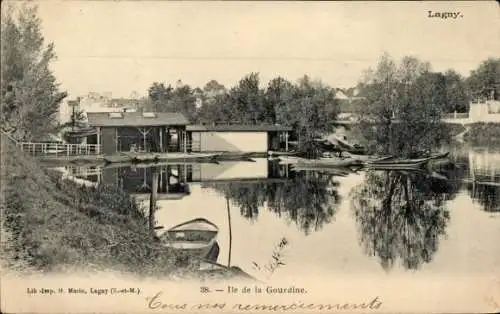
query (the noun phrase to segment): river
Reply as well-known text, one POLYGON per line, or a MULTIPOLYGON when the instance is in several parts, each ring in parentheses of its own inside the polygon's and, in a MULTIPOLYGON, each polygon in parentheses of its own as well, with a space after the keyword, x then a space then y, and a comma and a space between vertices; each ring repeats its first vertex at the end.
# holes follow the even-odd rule
MULTIPOLYGON (((219 227, 218 242, 220 248, 217 263, 235 265, 256 278, 263 280, 278 280, 296 276, 335 275, 350 276, 412 273, 418 276, 431 275, 463 277, 498 273, 500 260, 500 151, 484 148, 448 147, 456 167, 443 170, 447 179, 431 178, 419 173, 381 172, 358 172, 345 175, 295 171, 289 166, 265 159, 256 159, 251 162, 225 162, 218 164, 184 165, 171 165, 163 167, 161 171, 155 224, 166 230, 177 224, 196 218, 205 218, 219 227)), ((65 170, 69 176, 88 183, 100 181, 119 184, 148 206, 151 168, 126 167, 109 169, 70 168, 65 170)))

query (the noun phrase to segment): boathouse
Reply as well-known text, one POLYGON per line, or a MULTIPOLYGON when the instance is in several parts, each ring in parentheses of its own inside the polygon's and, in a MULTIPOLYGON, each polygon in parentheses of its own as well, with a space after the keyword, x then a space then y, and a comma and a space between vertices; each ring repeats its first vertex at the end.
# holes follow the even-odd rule
POLYGON ((266 153, 271 150, 275 151, 288 150, 288 138, 289 134, 292 130, 292 128, 279 125, 188 125, 186 128, 190 150, 194 152, 239 152, 266 153))
POLYGON ((89 126, 97 129, 97 144, 101 146, 103 155, 110 155, 119 152, 181 152, 186 151, 186 128, 188 121, 181 113, 155 112, 90 112, 87 115, 89 126))

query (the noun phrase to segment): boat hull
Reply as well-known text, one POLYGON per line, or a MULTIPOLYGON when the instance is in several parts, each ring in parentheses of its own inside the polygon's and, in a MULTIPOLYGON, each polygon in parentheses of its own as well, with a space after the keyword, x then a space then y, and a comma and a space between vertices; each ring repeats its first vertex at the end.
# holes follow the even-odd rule
POLYGON ((163 245, 172 249, 177 253, 179 257, 186 257, 205 258, 216 243, 218 232, 218 227, 211 222, 203 218, 197 218, 172 227, 159 237, 163 245))

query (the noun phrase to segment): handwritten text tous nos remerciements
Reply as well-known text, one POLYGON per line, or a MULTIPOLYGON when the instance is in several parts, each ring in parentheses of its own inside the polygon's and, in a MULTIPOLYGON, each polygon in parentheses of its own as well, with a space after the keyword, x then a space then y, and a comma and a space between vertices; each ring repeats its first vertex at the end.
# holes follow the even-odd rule
POLYGON ((208 310, 212 311, 228 309, 234 311, 252 311, 261 310, 278 312, 279 311, 294 311, 309 310, 332 311, 340 311, 363 310, 367 311, 372 310, 377 310, 381 308, 382 304, 381 300, 377 297, 358 303, 343 302, 323 304, 315 303, 307 303, 299 301, 295 301, 287 304, 245 304, 241 303, 229 304, 224 302, 220 303, 204 303, 194 304, 182 303, 178 304, 164 303, 161 299, 163 292, 160 291, 151 297, 146 298, 147 304, 147 308, 153 310, 175 310, 179 311, 204 310, 208 310))

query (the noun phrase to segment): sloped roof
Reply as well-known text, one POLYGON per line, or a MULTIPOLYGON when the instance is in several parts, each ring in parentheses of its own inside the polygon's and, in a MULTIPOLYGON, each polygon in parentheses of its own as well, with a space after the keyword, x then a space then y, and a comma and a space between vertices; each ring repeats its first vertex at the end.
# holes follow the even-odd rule
POLYGON ((215 131, 222 132, 261 132, 284 131, 292 131, 292 128, 280 125, 264 125, 266 124, 256 125, 233 124, 231 125, 188 125, 186 128, 187 131, 200 132, 211 132, 215 131))
POLYGON ((154 113, 132 112, 117 112, 113 113, 107 112, 88 112, 87 117, 89 126, 97 127, 129 126, 147 126, 178 125, 187 125, 189 122, 184 115, 180 113, 160 112, 154 113))

